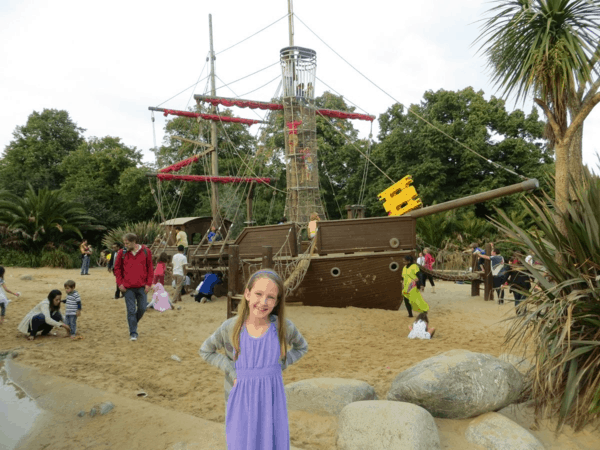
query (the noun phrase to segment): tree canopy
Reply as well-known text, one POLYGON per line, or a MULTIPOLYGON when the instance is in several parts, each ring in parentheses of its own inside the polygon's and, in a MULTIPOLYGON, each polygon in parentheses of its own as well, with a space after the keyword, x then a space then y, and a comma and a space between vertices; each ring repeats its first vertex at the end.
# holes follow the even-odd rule
POLYGON ((77 149, 84 139, 82 134, 85 130, 77 126, 66 110, 44 109, 41 113, 34 111, 28 118, 27 123, 23 126, 17 126, 13 134, 14 139, 8 144, 0 161, 0 188, 5 189, 18 195, 26 193, 28 182, 34 189, 45 188, 52 190, 60 187, 62 178, 58 167, 65 157, 77 149))

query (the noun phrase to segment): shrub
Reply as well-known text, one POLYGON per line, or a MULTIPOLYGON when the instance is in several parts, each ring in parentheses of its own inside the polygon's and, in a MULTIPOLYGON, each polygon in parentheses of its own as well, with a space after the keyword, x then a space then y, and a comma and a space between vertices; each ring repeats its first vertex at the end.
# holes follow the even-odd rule
POLYGON ((69 269, 77 267, 73 265, 74 261, 71 254, 59 249, 55 249, 53 250, 46 250, 42 251, 41 260, 41 265, 47 267, 56 267, 69 269))
POLYGON ((571 183, 577 197, 569 204, 567 213, 563 214, 567 232, 563 236, 556 223, 556 202, 548 194, 521 202, 539 232, 524 230, 499 211, 505 223, 495 222, 498 227, 523 254, 533 252, 542 266, 526 266, 542 289, 534 292, 518 307, 529 313, 515 317, 506 337, 506 342, 522 348, 525 353, 532 345, 536 368, 528 374, 528 380, 537 415, 547 416, 553 414, 559 415, 559 428, 567 422, 577 430, 600 416, 600 283, 600 179, 585 172, 582 187, 571 183))
MULTIPOLYGON (((158 235, 163 233, 164 231, 163 227, 158 223, 153 221, 147 221, 145 222, 131 223, 127 224, 123 227, 120 227, 109 230, 109 232, 105 234, 102 240, 102 245, 107 248, 111 248, 114 243, 122 243, 122 239, 123 235, 130 232, 136 234, 139 244, 143 244, 150 246, 158 235)), ((97 258, 92 261, 97 261, 97 258)))

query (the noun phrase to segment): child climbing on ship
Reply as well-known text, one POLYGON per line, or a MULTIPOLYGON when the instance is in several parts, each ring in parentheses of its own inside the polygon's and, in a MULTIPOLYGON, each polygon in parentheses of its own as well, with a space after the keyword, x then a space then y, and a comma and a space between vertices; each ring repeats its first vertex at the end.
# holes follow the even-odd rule
POLYGON ((4 267, 0 266, 0 324, 3 324, 5 317, 6 308, 10 300, 7 298, 6 293, 9 293, 17 297, 21 296, 19 292, 13 292, 9 290, 4 281, 5 269, 4 267))
POLYGON ((273 270, 259 270, 248 279, 243 298, 237 307, 237 315, 225 321, 202 345, 199 351, 200 356, 209 363, 218 367, 225 372, 226 432, 228 450, 281 450, 290 448, 289 425, 282 371, 305 355, 308 349, 308 344, 292 322, 285 318, 285 291, 282 279, 273 270), (225 348, 225 356, 216 351, 221 348, 225 348), (288 345, 292 346, 288 353, 288 345))
POLYGON ((408 317, 413 317, 413 310, 418 313, 429 311, 429 305, 424 300, 421 294, 420 290, 417 286, 419 278, 419 266, 414 263, 414 258, 410 255, 406 255, 404 258, 404 267, 402 271, 403 283, 403 292, 404 302, 408 312, 408 317))
POLYGON ((430 339, 434 336, 435 332, 435 328, 429 327, 428 317, 426 311, 418 315, 416 320, 413 325, 409 325, 410 332, 408 336, 409 339, 416 339, 414 338, 423 339, 430 339))

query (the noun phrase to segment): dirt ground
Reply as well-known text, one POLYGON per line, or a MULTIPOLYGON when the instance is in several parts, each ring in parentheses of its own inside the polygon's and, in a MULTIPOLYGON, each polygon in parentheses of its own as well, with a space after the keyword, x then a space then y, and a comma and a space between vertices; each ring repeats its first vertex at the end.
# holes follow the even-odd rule
MULTIPOLYGON (((181 309, 163 312, 148 310, 138 327, 139 341, 130 342, 124 300, 114 300, 115 278, 104 269, 92 268, 89 276, 79 276, 79 270, 9 268, 4 278, 10 290, 22 292, 22 296, 8 304, 6 321, 0 328, 0 350, 19 348, 18 363, 35 369, 39 375, 59 376, 121 398, 133 400, 132 405, 156 405, 160 411, 172 410, 175 416, 181 413, 224 425, 223 374, 200 358, 198 351, 202 343, 226 318, 225 297, 208 304, 197 303, 188 295, 182 298, 181 309), (53 289, 62 289, 66 279, 75 279, 84 310, 76 325, 82 340, 64 339, 64 330, 58 330, 56 335, 29 341, 15 329, 24 315, 53 289), (135 396, 140 391, 147 392, 147 397, 140 399, 135 396), (32 281, 21 280, 22 275, 32 275, 32 281), (170 359, 176 354, 182 362, 170 359)), ((501 305, 483 301, 482 297, 470 297, 470 286, 438 281, 435 295, 427 286, 424 296, 431 308, 430 323, 437 328, 435 339, 428 341, 406 339, 411 321, 403 305, 399 311, 390 311, 349 308, 342 309, 288 305, 287 316, 297 327, 308 342, 309 352, 296 364, 289 367, 283 374, 285 384, 304 379, 320 377, 350 378, 364 381, 375 387, 378 398, 384 399, 395 376, 419 361, 452 349, 465 349, 497 356, 505 351, 502 346, 506 322, 501 322, 515 313, 511 302, 501 305)), ((293 446, 303 449, 335 449, 338 419, 289 410, 290 433, 293 446)), ((568 428, 557 438, 550 429, 551 421, 542 421, 538 429, 532 431, 548 449, 600 449, 600 433, 588 430, 575 434, 568 428)), ((436 420, 443 448, 479 449, 464 440, 464 432, 470 420, 436 420)), ((134 416, 114 415, 114 427, 107 426, 113 438, 121 441, 126 449, 129 433, 128 426, 155 428, 151 423, 137 423, 134 416)), ((514 413, 519 422, 534 428, 530 409, 514 413)), ((49 448, 71 448, 57 436, 49 448)), ((147 436, 151 443, 153 434, 150 430, 147 436)))

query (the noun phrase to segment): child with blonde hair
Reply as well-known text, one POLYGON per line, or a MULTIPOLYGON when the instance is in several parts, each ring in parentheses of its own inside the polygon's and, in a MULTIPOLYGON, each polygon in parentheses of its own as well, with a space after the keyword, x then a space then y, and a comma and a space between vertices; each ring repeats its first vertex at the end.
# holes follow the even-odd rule
POLYGON ((282 279, 273 270, 259 270, 248 279, 242 300, 238 306, 237 316, 228 319, 203 343, 199 351, 200 356, 209 363, 218 367, 225 372, 226 432, 228 449, 289 449, 290 443, 287 407, 282 371, 305 355, 309 345, 290 320, 285 318, 285 291, 282 279), (225 356, 216 352, 220 348, 225 348, 225 356), (293 347, 288 353, 288 344, 293 347))

